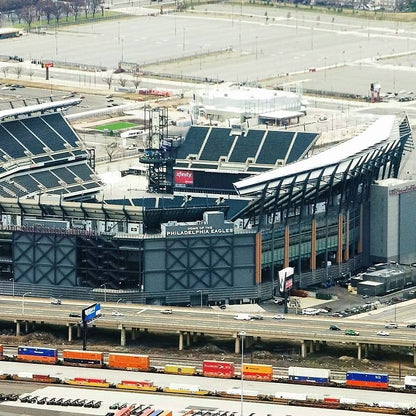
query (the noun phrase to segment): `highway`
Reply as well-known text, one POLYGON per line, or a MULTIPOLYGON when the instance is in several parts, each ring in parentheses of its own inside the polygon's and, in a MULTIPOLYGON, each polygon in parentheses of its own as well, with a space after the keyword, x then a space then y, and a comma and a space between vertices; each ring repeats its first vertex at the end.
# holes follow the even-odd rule
MULTIPOLYGON (((218 309, 198 308, 172 308, 173 314, 162 314, 163 307, 103 302, 102 307, 102 317, 93 323, 94 327, 109 329, 120 332, 120 344, 125 345, 126 332, 145 329, 151 332, 169 334, 179 334, 179 349, 183 349, 184 342, 190 342, 188 334, 204 334, 213 336, 235 338, 235 353, 239 352, 238 334, 243 331, 250 337, 273 341, 285 340, 299 343, 307 349, 301 355, 306 355, 308 349, 315 343, 327 342, 338 343, 354 343, 358 346, 368 344, 391 346, 404 346, 413 349, 416 343, 416 328, 407 328, 405 319, 398 319, 399 329, 388 329, 390 336, 378 336, 377 332, 384 329, 384 324, 388 321, 392 321, 391 313, 383 309, 366 314, 359 319, 296 315, 288 314, 284 320, 275 320, 272 313, 263 313, 263 320, 242 321, 234 319, 236 312, 218 309), (359 336, 344 335, 345 329, 352 329, 359 332, 359 336), (330 325, 338 325, 342 330, 334 331, 329 329, 330 325)), ((80 318, 68 316, 71 313, 81 313, 81 309, 90 305, 84 301, 63 301, 61 305, 53 305, 46 299, 27 297, 1 297, 1 305, 0 320, 22 324, 32 322, 73 327, 79 325, 80 318)), ((411 312, 408 301, 394 307, 396 317, 405 316, 403 311, 411 312)))

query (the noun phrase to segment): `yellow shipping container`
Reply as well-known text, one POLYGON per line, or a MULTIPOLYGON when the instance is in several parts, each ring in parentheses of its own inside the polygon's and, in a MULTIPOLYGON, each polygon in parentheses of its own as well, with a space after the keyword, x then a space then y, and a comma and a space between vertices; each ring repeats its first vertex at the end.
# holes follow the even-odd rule
POLYGON ((247 364, 243 364, 243 373, 249 373, 268 374, 273 374, 273 367, 270 365, 247 364))
POLYGON ((196 373, 196 367, 186 366, 169 365, 165 365, 165 367, 164 372, 168 374, 176 374, 191 375, 195 375, 196 373))

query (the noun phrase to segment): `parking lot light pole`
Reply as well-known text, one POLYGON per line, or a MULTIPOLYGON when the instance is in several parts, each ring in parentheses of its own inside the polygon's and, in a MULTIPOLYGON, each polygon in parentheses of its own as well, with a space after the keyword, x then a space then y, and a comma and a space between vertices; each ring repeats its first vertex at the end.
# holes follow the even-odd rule
POLYGON ((240 336, 241 340, 241 396, 240 394, 241 401, 240 406, 241 404, 240 412, 240 416, 243 416, 243 400, 244 394, 243 390, 244 384, 243 370, 244 354, 244 337, 246 336, 246 332, 245 331, 241 331, 238 335, 240 336))

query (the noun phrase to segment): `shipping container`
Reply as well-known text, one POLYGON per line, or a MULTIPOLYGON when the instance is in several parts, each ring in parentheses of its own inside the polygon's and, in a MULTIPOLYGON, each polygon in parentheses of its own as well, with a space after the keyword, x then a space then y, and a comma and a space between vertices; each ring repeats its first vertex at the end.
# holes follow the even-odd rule
POLYGON ((234 363, 230 362, 219 362, 215 361, 205 360, 202 367, 203 371, 203 375, 207 377, 228 378, 233 378, 235 374, 235 368, 234 363))
MULTIPOLYGON (((219 396, 241 398, 241 392, 242 390, 239 388, 232 388, 225 391, 218 391, 219 396)), ((253 390, 243 389, 243 393, 243 397, 247 398, 256 399, 258 398, 258 392, 253 390)))
POLYGON ((150 416, 154 410, 155 409, 148 409, 144 410, 141 414, 140 412, 140 416, 150 416))
POLYGON ((58 354, 56 349, 37 347, 18 346, 17 359, 19 361, 24 361, 42 363, 56 364, 58 360, 58 354))
POLYGON ((330 381, 330 375, 331 373, 329 369, 310 368, 296 367, 289 367, 288 371, 288 375, 290 380, 307 382, 322 383, 326 383, 330 381))
POLYGON ((159 415, 160 416, 172 416, 172 411, 170 410, 165 410, 164 412, 159 415))
POLYGON ((191 375, 195 375, 197 371, 196 372, 196 367, 190 366, 183 366, 169 365, 165 365, 164 372, 168 374, 172 374, 191 375))
POLYGON ((150 416, 158 416, 163 413, 163 410, 154 410, 156 411, 152 411, 154 412, 149 415, 150 416))
POLYGON ((326 403, 336 403, 336 404, 340 403, 340 399, 338 398, 326 397, 322 400, 326 403))
POLYGON ((113 353, 109 353, 108 358, 108 367, 114 369, 119 369, 139 371, 149 371, 150 367, 150 357, 147 355, 123 354, 113 353))
POLYGON ((0 360, 4 359, 3 358, 3 345, 0 344, 0 360))
POLYGON ((353 405, 357 404, 357 399, 349 398, 345 398, 341 397, 340 399, 340 403, 343 404, 348 404, 353 405))
POLYGON ((158 388, 154 385, 152 381, 151 381, 145 380, 147 381, 123 381, 115 386, 118 388, 132 390, 158 391, 157 390, 158 388))
POLYGON ((270 365, 245 364, 243 362, 242 369, 243 375, 243 379, 248 380, 271 381, 273 377, 273 367, 270 365))
POLYGON ((405 376, 404 381, 404 385, 405 389, 416 389, 416 377, 414 376, 405 376))
POLYGON ((305 394, 299 393, 281 392, 277 392, 276 394, 275 392, 274 398, 279 399, 293 400, 302 401, 306 401, 307 399, 307 395, 305 394))
POLYGON ((69 379, 65 380, 65 384, 82 385, 88 386, 101 387, 108 388, 111 384, 104 379, 100 379, 84 378, 77 377, 73 379, 69 379))
POLYGON ((103 365, 104 355, 102 352, 93 352, 78 350, 63 350, 63 364, 66 365, 86 367, 100 367, 103 365))
POLYGON ((368 387, 381 388, 388 388, 389 380, 389 376, 386 374, 369 373, 361 372, 354 372, 350 371, 346 373, 346 384, 352 386, 368 387))

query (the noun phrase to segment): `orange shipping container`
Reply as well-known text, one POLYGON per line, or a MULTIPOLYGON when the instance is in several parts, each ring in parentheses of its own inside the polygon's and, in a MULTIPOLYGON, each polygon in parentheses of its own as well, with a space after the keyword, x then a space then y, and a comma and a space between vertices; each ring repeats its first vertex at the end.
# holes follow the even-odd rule
POLYGON ((115 369, 137 370, 144 371, 149 371, 150 367, 150 359, 148 355, 121 354, 109 353, 108 360, 108 367, 115 369))
POLYGON ((79 366, 98 367, 102 366, 103 362, 103 352, 93 352, 78 350, 63 350, 63 361, 65 365, 69 365, 73 366, 74 365, 79 366))
POLYGON ((273 366, 269 365, 244 364, 243 363, 242 370, 243 374, 243 378, 247 380, 271 381, 273 376, 273 366))

